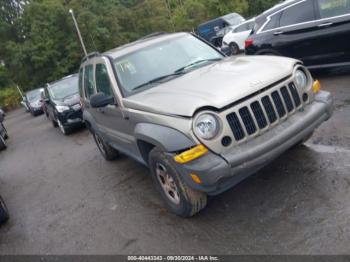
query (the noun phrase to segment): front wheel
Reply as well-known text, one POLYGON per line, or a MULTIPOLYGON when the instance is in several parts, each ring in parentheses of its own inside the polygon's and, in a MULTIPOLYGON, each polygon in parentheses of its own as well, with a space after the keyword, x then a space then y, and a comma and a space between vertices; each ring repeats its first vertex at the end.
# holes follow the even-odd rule
POLYGON ((57 120, 57 123, 60 130, 62 134, 67 135, 69 134, 70 130, 66 127, 64 126, 60 120, 57 120))
POLYGON ((177 215, 184 217, 190 217, 196 214, 206 206, 207 202, 207 196, 205 193, 197 191, 189 187, 184 181, 173 165, 167 158, 164 152, 155 147, 150 153, 149 158, 149 164, 153 180, 165 203, 168 209, 177 215))

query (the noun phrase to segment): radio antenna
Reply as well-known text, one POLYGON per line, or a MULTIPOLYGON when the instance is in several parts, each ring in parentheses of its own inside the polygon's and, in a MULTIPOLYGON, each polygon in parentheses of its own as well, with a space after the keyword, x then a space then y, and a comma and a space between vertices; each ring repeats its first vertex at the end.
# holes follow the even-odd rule
POLYGON ((85 56, 87 56, 87 53, 86 48, 83 41, 78 25, 78 24, 74 15, 74 13, 72 9, 70 9, 69 12, 71 15, 76 29, 81 45, 84 52, 85 56))

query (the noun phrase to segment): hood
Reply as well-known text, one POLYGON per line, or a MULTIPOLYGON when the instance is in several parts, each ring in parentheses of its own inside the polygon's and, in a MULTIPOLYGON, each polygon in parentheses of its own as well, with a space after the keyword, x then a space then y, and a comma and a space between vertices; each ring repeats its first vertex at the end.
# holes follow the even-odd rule
POLYGON ((66 97, 63 99, 55 101, 57 105, 72 106, 79 103, 80 101, 80 97, 79 93, 77 93, 66 97))
POLYGON ((39 107, 43 104, 42 103, 41 99, 37 99, 37 100, 30 102, 30 106, 33 107, 39 107))
POLYGON ((140 110, 157 113, 191 117, 199 109, 205 107, 212 107, 220 109, 253 93, 286 77, 292 74, 293 67, 298 61, 293 59, 270 56, 241 56, 243 57, 228 58, 201 68, 150 89, 128 97, 123 100, 125 107, 140 110))

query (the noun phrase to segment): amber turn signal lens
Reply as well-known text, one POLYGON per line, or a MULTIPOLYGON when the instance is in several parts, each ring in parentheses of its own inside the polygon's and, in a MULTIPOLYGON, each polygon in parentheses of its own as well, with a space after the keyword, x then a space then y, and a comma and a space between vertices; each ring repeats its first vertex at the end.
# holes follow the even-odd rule
POLYGON ((313 92, 316 93, 320 92, 321 88, 321 85, 319 80, 316 80, 313 84, 313 92))
POLYGON ((190 174, 191 177, 193 181, 197 184, 201 184, 202 183, 200 178, 195 174, 190 174))
POLYGON ((174 159, 177 163, 184 164, 196 159, 202 156, 208 152, 208 149, 203 145, 197 145, 197 146, 190 149, 180 154, 175 156, 174 159))

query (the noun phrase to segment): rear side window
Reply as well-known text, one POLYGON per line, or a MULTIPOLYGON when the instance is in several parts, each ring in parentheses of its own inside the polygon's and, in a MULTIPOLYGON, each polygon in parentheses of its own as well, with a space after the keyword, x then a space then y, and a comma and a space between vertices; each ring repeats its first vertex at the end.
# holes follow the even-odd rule
POLYGON ((83 68, 81 68, 79 72, 79 79, 78 83, 79 87, 79 91, 80 97, 83 97, 83 68))
POLYGON ((84 81, 85 93, 87 98, 91 98, 89 97, 94 94, 94 90, 93 75, 93 65, 87 65, 85 68, 84 81))
POLYGON ((280 26, 286 26, 301 23, 310 21, 315 20, 315 15, 313 1, 309 0, 306 0, 306 1, 290 7, 283 11, 280 21, 280 26))
POLYGON ((234 30, 236 33, 243 32, 249 30, 248 28, 248 24, 246 23, 238 27, 234 30))
POLYGON ((98 64, 97 63, 95 72, 96 84, 96 88, 97 92, 102 92, 107 95, 113 95, 111 87, 111 85, 107 70, 106 66, 103 64, 98 64))
POLYGON ((321 18, 326 18, 338 16, 348 14, 350 14, 350 0, 317 0, 319 8, 321 18))
POLYGON ((271 16, 270 20, 264 28, 263 31, 264 29, 264 31, 273 29, 279 27, 279 21, 281 13, 271 16))

